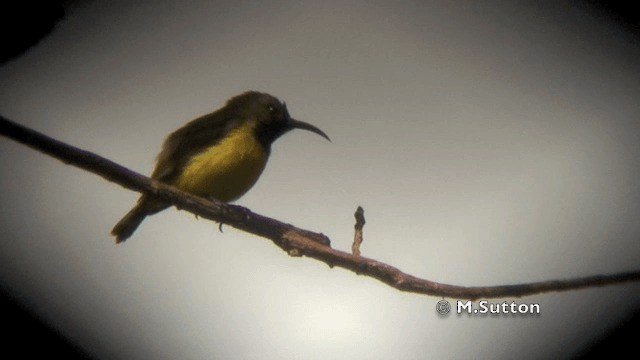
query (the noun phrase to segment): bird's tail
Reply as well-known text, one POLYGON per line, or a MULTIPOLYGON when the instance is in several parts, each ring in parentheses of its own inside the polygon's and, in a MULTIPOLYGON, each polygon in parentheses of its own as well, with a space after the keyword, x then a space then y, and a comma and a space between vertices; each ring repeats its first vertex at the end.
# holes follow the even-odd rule
POLYGON ((168 207, 167 205, 148 200, 143 195, 138 202, 114 227, 111 231, 111 234, 116 237, 116 243, 121 243, 128 239, 135 231, 146 217, 156 213, 168 207))

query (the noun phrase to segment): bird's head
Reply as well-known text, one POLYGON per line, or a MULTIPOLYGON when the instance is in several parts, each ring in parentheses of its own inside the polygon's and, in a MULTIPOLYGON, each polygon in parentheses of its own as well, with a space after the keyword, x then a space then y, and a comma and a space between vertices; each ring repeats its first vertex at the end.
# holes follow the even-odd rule
POLYGON ((244 119, 256 122, 256 135, 263 145, 268 148, 274 141, 287 132, 294 129, 301 129, 313 132, 331 141, 329 137, 322 131, 318 128, 308 123, 294 119, 290 116, 285 103, 271 95, 254 91, 249 91, 228 100, 226 107, 238 114, 244 119))

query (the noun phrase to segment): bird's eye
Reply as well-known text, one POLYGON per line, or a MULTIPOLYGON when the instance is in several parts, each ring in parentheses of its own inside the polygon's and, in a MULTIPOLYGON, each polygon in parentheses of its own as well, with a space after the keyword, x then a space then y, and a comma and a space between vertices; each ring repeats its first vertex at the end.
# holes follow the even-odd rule
POLYGON ((269 106, 269 112, 273 113, 274 111, 275 113, 275 108, 273 106, 269 106))

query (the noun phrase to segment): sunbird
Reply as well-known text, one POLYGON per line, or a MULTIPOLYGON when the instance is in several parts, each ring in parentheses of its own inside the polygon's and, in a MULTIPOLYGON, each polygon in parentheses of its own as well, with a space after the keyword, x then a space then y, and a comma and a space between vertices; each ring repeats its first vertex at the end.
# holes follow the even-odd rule
MULTIPOLYGON (((243 196, 256 182, 266 166, 271 150, 271 145, 282 135, 293 129, 304 129, 315 133, 331 141, 329 137, 318 128, 308 123, 294 119, 290 116, 285 103, 270 94, 253 91, 249 91, 229 99, 224 107, 195 119, 168 135, 156 160, 156 165, 151 178, 176 187, 181 190, 198 196, 215 199, 225 202, 231 202, 243 196)), ((115 226, 110 233, 116 237, 116 243, 121 243, 130 237, 146 217, 157 213, 169 207, 169 203, 143 194, 135 205, 115 226)))

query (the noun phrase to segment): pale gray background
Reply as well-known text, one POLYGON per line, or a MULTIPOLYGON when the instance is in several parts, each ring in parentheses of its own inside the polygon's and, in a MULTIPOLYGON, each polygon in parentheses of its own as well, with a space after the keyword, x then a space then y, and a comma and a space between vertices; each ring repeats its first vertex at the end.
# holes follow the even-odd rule
MULTIPOLYGON (((332 136, 333 144, 305 131, 288 134, 274 145, 272 157, 259 183, 237 203, 272 217, 327 234, 337 249, 350 249, 354 210, 361 204, 366 212, 364 255, 385 261, 417 276, 460 285, 496 285, 635 270, 640 260, 639 124, 640 54, 637 40, 608 20, 575 3, 539 5, 507 1, 405 2, 340 1, 216 2, 93 2, 76 8, 40 46, 0 68, 0 112, 20 123, 148 174, 165 135, 189 120, 221 106, 227 98, 249 89, 267 91, 286 101, 292 116, 315 124, 332 136)), ((147 219, 129 242, 116 247, 108 232, 139 195, 5 139, 0 140, 1 202, 0 282, 35 312, 94 355, 106 358, 153 359, 262 359, 301 358, 305 359, 535 358, 568 356, 596 340, 640 306, 639 285, 626 285, 523 298, 541 304, 542 314, 536 317, 439 318, 434 311, 438 298, 402 293, 375 281, 307 259, 291 258, 269 242, 227 227, 221 235, 214 224, 172 209, 147 219)))

